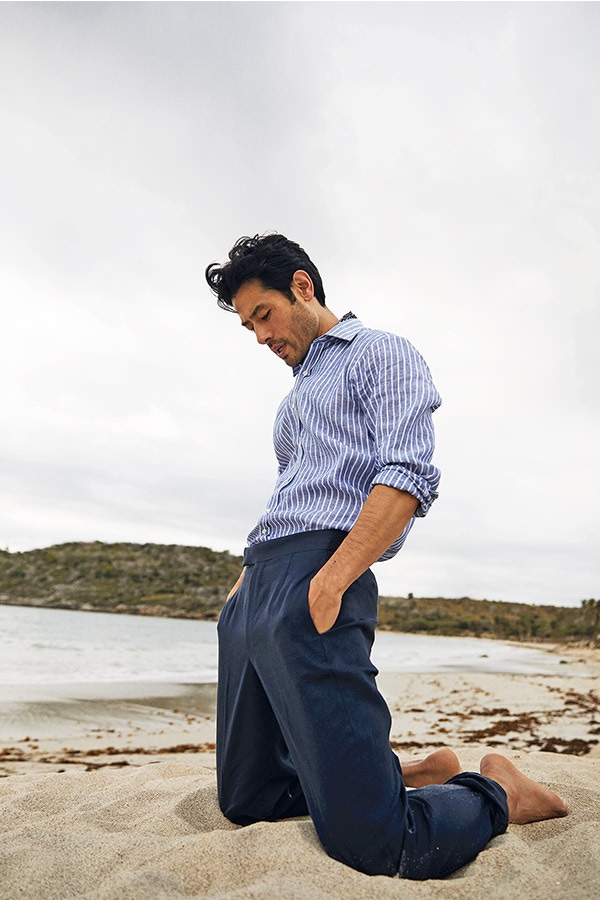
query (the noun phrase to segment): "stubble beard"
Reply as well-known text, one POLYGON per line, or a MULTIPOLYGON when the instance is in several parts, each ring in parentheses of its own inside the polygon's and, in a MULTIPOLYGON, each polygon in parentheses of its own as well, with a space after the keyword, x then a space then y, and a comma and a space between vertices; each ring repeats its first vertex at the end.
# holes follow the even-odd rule
POLYGON ((294 310, 291 327, 293 331, 294 344, 288 344, 289 350, 285 361, 288 366, 293 367, 300 365, 306 357, 312 343, 319 335, 318 319, 307 309, 297 301, 292 305, 294 310))

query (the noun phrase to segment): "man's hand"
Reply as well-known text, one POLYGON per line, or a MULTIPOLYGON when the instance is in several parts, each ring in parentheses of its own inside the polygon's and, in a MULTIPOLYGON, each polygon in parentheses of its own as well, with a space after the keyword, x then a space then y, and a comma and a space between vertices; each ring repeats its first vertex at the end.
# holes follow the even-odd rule
POLYGON ((342 602, 342 593, 334 590, 331 587, 319 572, 312 580, 309 586, 308 601, 310 614, 316 629, 319 634, 326 632, 333 626, 338 617, 342 602))
POLYGON ((353 527, 336 551, 310 582, 308 599, 310 614, 317 631, 322 634, 333 626, 339 614, 344 593, 384 552, 402 532, 416 511, 418 500, 407 492, 386 485, 378 484, 373 487, 353 527))
POLYGON ((245 568, 243 568, 241 573, 235 584, 227 596, 226 602, 231 598, 241 585, 244 577, 245 568))

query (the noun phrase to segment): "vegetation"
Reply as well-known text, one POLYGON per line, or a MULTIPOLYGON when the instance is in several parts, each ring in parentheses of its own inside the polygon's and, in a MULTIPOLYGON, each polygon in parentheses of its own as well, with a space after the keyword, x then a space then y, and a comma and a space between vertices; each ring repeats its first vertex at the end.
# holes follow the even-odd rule
POLYGON ((169 545, 117 543, 113 544, 95 543, 68 543, 34 551, 11 553, 0 550, 0 603, 191 618, 216 619, 230 589, 239 575, 243 559, 226 552, 216 552, 206 548, 169 545))
POLYGON ((600 642, 600 600, 583 600, 581 607, 542 606, 498 601, 476 600, 465 597, 459 599, 429 598, 416 599, 381 597, 379 615, 381 628, 416 633, 485 637, 508 640, 565 642, 582 641, 600 642))
MULTIPOLYGON (((0 550, 0 603, 202 619, 216 619, 231 587, 239 575, 243 559, 226 552, 216 552, 207 548, 169 545, 94 542, 62 544, 39 550, 12 553, 0 550)), ((380 627, 389 630, 438 635, 478 636, 502 639, 537 641, 600 641, 600 600, 584 600, 578 608, 533 605, 472 599, 416 598, 409 594, 407 598, 382 597, 380 603, 380 627)))

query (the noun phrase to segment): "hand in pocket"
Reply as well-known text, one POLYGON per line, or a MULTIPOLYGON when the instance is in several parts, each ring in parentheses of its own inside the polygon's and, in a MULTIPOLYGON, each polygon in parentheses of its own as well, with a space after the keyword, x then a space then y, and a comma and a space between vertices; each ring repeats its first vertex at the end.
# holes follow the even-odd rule
POLYGON ((243 568, 241 573, 235 584, 227 596, 226 603, 232 597, 241 586, 244 576, 245 568, 243 568))
POLYGON ((312 580, 309 586, 308 599, 309 611, 314 625, 318 633, 322 634, 329 630, 335 624, 340 612, 342 601, 342 594, 330 589, 321 583, 318 573, 312 580))

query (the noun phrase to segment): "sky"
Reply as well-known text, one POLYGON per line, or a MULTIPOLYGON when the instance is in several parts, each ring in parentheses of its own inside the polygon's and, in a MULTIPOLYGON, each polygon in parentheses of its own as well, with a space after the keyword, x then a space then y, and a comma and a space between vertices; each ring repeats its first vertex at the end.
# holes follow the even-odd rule
POLYGON ((236 315, 219 310, 202 274, 208 262, 223 261, 240 235, 279 231, 302 245, 322 273, 328 305, 339 316, 352 309, 365 325, 403 334, 424 354, 444 402, 435 415, 441 495, 394 560, 374 566, 382 595, 463 597, 570 606, 600 595, 600 54, 599 3, 194 2, 184 3, 0 3, 0 10, 0 548, 21 551, 72 541, 187 544, 240 553, 271 492, 277 470, 271 441, 274 413, 294 381, 290 369, 241 328, 236 315))

